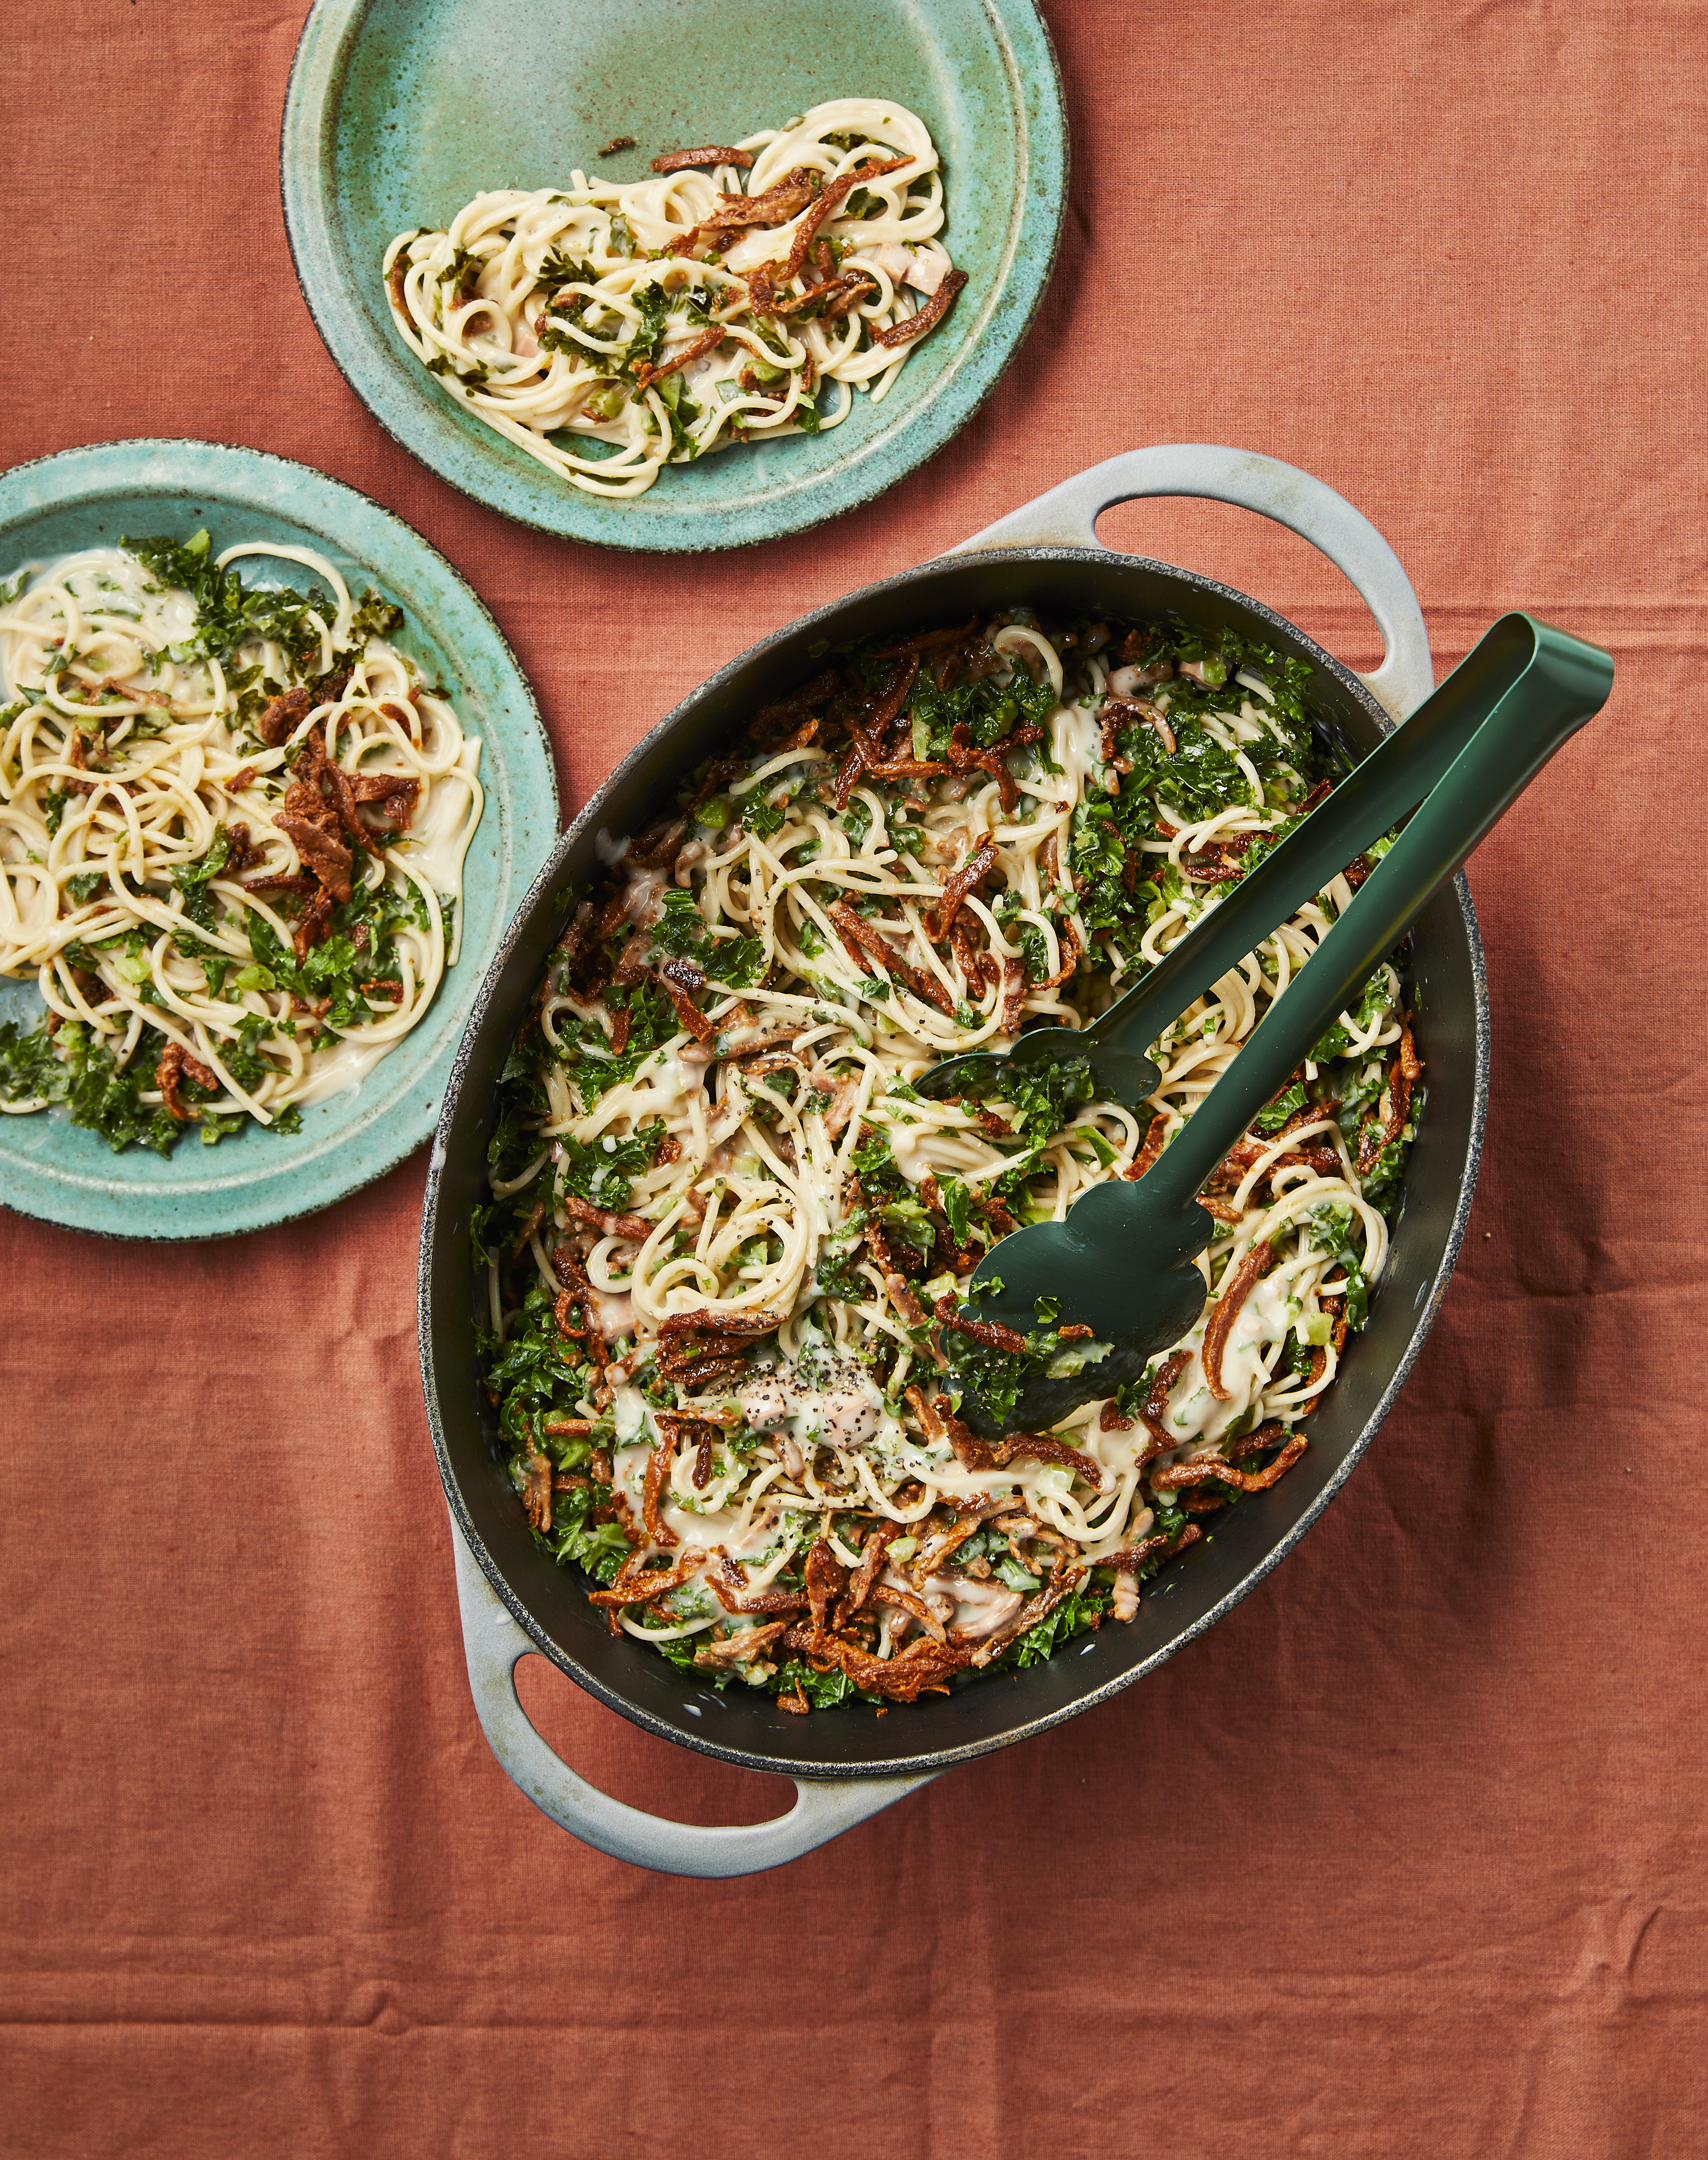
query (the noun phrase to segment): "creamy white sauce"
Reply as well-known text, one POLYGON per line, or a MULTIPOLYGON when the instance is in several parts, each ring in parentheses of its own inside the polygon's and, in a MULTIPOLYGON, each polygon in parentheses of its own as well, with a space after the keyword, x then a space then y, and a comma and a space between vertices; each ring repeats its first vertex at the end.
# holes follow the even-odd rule
MULTIPOLYGON (((424 806, 412 821, 405 836, 410 844, 405 853, 410 869, 443 896, 460 891, 463 858, 465 851, 470 791, 456 779, 444 776, 433 781, 424 806)), ((468 736, 463 742, 457 768, 472 777, 477 774, 481 750, 480 739, 468 736)), ((364 770, 383 770, 376 766, 364 770)))
POLYGON ((308 1080, 293 1098, 300 1103, 311 1104, 356 1088, 395 1043, 396 1037, 374 1041, 347 1036, 333 1041, 325 1048, 311 1053, 308 1080))
POLYGON ((797 1443, 806 1446, 818 1441, 849 1449, 863 1447, 879 1435, 883 1398, 865 1368, 854 1359, 818 1359, 817 1378, 809 1380, 794 1366, 780 1364, 748 1378, 736 1395, 748 1424, 759 1431, 786 1430, 797 1443))

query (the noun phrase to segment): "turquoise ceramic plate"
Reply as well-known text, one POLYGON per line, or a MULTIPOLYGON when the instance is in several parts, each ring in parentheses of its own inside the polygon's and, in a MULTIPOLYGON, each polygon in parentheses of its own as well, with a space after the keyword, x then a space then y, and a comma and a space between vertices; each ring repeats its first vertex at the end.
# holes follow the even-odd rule
MULTIPOLYGON (((201 1239, 252 1230, 324 1207, 388 1170, 428 1139, 466 1016, 502 932, 558 836, 558 800, 552 763, 532 693, 496 625, 456 571, 412 529, 363 496, 300 465, 244 449, 194 441, 138 440, 71 449, 0 476, 0 572, 120 537, 210 530, 216 547, 252 537, 308 547, 330 558, 356 590, 371 584, 407 610, 400 642, 431 679, 449 683, 465 731, 481 737, 485 810, 466 858, 462 953, 425 1019, 353 1090, 304 1110, 301 1133, 284 1137, 253 1127, 205 1148, 187 1140, 168 1160, 139 1147, 119 1155, 57 1111, 0 1117, 0 1200, 21 1212, 79 1228, 126 1237, 201 1239)), ((0 1017, 37 1024, 43 1008, 34 984, 0 979, 0 1017)), ((275 563, 258 573, 305 588, 313 574, 293 563, 275 563)))
POLYGON ((335 359, 368 408, 417 458, 470 495, 531 526, 581 540, 651 551, 706 550, 775 538, 819 523, 875 496, 939 449, 971 415, 1012 358, 1046 285, 1057 244, 1067 184, 1067 132, 1057 70, 1046 29, 1028 0, 577 0, 574 5, 504 0, 319 0, 302 31, 281 136, 283 210, 299 277, 314 319, 335 359), (735 138, 840 96, 896 96, 927 121, 946 164, 948 218, 943 240, 970 282, 944 323, 921 344, 880 406, 858 397, 849 419, 824 435, 739 447, 666 472, 638 499, 600 500, 561 482, 441 392, 394 331, 379 271, 387 244, 402 229, 443 226, 479 189, 552 184, 577 166, 628 181, 662 148, 735 138), (626 133, 637 147, 605 159, 602 145, 626 133))

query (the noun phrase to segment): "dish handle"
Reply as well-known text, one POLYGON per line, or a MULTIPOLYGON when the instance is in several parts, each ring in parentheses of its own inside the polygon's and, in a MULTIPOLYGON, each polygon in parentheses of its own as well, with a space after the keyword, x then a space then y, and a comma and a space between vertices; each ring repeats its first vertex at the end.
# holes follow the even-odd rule
POLYGON ((454 1517, 451 1524, 467 1668, 477 1717, 500 1764, 524 1794, 563 1829, 608 1856, 654 1871, 686 1877, 723 1878, 755 1873, 800 1857, 930 1783, 932 1775, 842 1781, 795 1779, 798 1798, 786 1815, 755 1825, 708 1826, 669 1821, 617 1801, 594 1787, 562 1761, 530 1723, 517 1695, 515 1667, 534 1646, 491 1586, 454 1517))
POLYGON ((1165 444, 1122 453, 1062 483, 948 551, 952 554, 1010 547, 1101 545, 1095 529, 1096 517, 1113 504, 1139 498, 1181 496, 1226 501, 1259 512, 1305 537, 1344 573, 1365 601, 1384 636, 1385 657, 1378 670, 1359 678, 1396 721, 1405 718, 1435 688, 1425 624, 1412 585, 1392 548, 1371 523, 1335 490, 1305 470, 1259 454, 1209 444, 1165 444))

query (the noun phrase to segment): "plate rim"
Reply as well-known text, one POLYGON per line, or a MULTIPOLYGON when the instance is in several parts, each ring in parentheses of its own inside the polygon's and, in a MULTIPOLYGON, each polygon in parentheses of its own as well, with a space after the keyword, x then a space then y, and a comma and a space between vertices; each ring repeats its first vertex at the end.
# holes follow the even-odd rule
POLYGON ((466 473, 438 447, 439 422, 453 418, 414 387, 395 402, 387 394, 389 374, 371 388, 333 333, 332 320, 341 309, 352 351, 377 353, 341 279, 322 148, 347 71, 347 55, 374 0, 314 0, 293 50, 281 118, 278 160, 281 206, 293 277, 317 335, 363 410, 418 463, 465 497, 531 531, 615 552, 683 557, 793 538, 868 504, 930 461, 968 423, 1007 372, 1036 319, 1058 261, 1068 195, 1072 143, 1058 55, 1037 0, 975 0, 997 42, 1025 146, 1017 200, 1005 247, 1006 267, 992 299, 992 319, 981 339, 925 408, 858 465, 831 465, 799 500, 812 506, 828 491, 835 498, 823 506, 766 512, 765 529, 747 529, 762 513, 734 506, 664 522, 640 536, 582 529, 570 512, 610 511, 615 506, 566 485, 518 508, 479 485, 486 466, 466 473), (1017 309, 996 305, 1016 284, 1027 241, 1041 243, 1017 309), (1036 130, 1026 123, 1027 92, 1035 86, 1040 114, 1036 130), (1016 34, 1036 48, 1024 56, 1015 49, 1016 34), (837 489, 838 474, 856 485, 837 489))
MULTIPOLYGON (((537 750, 538 769, 531 777, 558 833, 562 830, 562 803, 552 746, 532 684, 486 602, 446 555, 395 511, 364 490, 281 453, 211 438, 143 435, 68 445, 11 465, 0 474, 0 533, 23 518, 52 514, 65 504, 34 491, 47 468, 84 469, 95 476, 104 461, 124 455, 210 453, 215 468, 231 461, 226 480, 248 466, 273 467, 304 488, 303 523, 319 515, 313 500, 315 489, 349 498, 392 527, 471 604, 492 643, 492 655, 518 702, 516 750, 525 759, 537 750)), ((116 1227, 78 1205, 55 1206, 66 1197, 102 1189, 103 1181, 79 1171, 75 1176, 0 1150, 8 1173, 2 1206, 12 1213, 112 1242, 161 1245, 204 1243, 242 1236, 320 1213, 387 1175, 432 1140, 439 1104, 409 1117, 402 1104, 385 1137, 345 1175, 328 1169, 332 1188, 296 1200, 280 1184, 293 1167, 287 1160, 257 1179, 244 1181, 215 1223, 186 1222, 156 1213, 145 1225, 116 1227)), ((501 943, 518 893, 530 890, 536 874, 517 858, 496 905, 496 937, 501 943)), ((465 1010, 437 1054, 454 1062, 469 1015, 465 1010)), ((462 988, 470 1009, 485 975, 471 970, 462 988)), ((382 576, 363 554, 350 551, 371 576, 382 576)), ((116 1181, 122 1181, 122 1155, 111 1155, 116 1181)), ((184 1196, 161 1194, 171 1207, 186 1205, 184 1196)), ((151 1187, 131 1187, 144 1207, 151 1187)), ((134 485, 115 477, 115 491, 134 485)), ((216 1187, 204 1187, 210 1206, 216 1187)))

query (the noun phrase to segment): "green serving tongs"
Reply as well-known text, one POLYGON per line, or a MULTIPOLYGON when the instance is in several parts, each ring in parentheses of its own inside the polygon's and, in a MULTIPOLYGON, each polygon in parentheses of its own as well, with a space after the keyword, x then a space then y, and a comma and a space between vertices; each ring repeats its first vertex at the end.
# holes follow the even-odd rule
POLYGON ((968 1291, 976 1316, 1024 1332, 1036 1330, 1038 1300, 1051 1299, 1063 1323, 1087 1324, 1110 1353, 1070 1375, 1028 1379, 1013 1413, 999 1425, 977 1400, 975 1376, 953 1373, 965 1421, 985 1434, 1046 1429, 1078 1404, 1110 1394, 1191 1327, 1204 1306, 1205 1283, 1196 1258, 1217 1233, 1196 1195, 1435 891, 1460 866, 1550 759, 1607 700, 1613 663, 1602 650, 1516 611, 1502 617, 1441 686, 1374 750, 1133 989, 1083 1030, 1040 1029, 1024 1035, 1008 1059, 979 1052, 945 1060, 913 1084, 935 1098, 968 1090, 999 1098, 1006 1071, 1088 1057, 1098 1097, 1134 1104, 1155 1090, 1161 1075, 1147 1052, 1167 1025, 1409 810, 1420 806, 1197 1109, 1140 1181, 1107 1181, 1086 1192, 1061 1222, 1030 1225, 999 1241, 979 1263, 968 1291))

